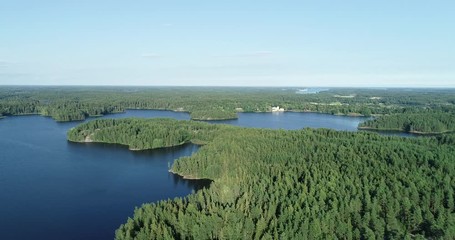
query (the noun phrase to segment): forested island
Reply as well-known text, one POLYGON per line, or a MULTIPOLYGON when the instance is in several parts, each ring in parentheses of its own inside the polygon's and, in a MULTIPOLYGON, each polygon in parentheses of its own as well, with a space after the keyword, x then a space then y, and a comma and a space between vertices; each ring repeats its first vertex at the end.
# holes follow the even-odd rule
POLYGON ((130 219, 115 232, 118 239, 277 239, 455 239, 455 208, 454 204, 455 174, 455 135, 447 134, 422 138, 406 138, 386 136, 368 132, 348 132, 323 129, 306 129, 290 131, 246 128, 189 121, 180 121, 168 119, 132 119, 110 120, 92 120, 68 131, 68 140, 82 142, 90 141, 123 144, 134 150, 166 147, 191 142, 204 145, 192 156, 179 159, 173 165, 171 171, 190 178, 208 178, 214 181, 208 189, 204 189, 186 197, 146 204, 135 210, 134 217, 130 219))
POLYGON ((189 112, 192 120, 214 120, 233 119, 237 118, 237 112, 271 112, 273 107, 279 106, 287 111, 327 113, 341 115, 363 116, 401 114, 423 114, 428 117, 434 113, 441 114, 447 113, 454 114, 455 110, 455 91, 451 89, 373 89, 335 88, 312 94, 301 94, 301 88, 291 87, 286 88, 220 87, 92 87, 38 87, 2 86, 0 90, 0 116, 7 116, 33 114, 38 114, 51 117, 57 121, 76 121, 117 112, 122 112, 128 109, 148 109, 182 111, 189 112))

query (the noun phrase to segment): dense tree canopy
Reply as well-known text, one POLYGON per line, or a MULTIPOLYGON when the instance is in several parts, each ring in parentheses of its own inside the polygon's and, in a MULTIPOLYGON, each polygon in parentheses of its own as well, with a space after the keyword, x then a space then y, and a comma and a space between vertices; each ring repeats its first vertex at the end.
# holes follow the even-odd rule
POLYGON ((428 111, 425 113, 406 113, 389 115, 383 116, 361 123, 359 127, 365 129, 388 130, 393 130, 417 133, 439 133, 455 131, 455 113, 450 113, 434 111, 428 111))
POLYGON ((207 178, 214 180, 211 186, 186 197, 146 204, 135 210, 135 215, 116 231, 116 239, 166 239, 173 238, 206 239, 210 238, 227 239, 250 238, 279 239, 383 239, 432 238, 455 239, 455 207, 454 203, 455 175, 455 148, 453 135, 412 139, 380 135, 366 132, 340 132, 324 129, 307 129, 292 131, 241 128, 223 125, 213 125, 197 122, 162 119, 153 120, 125 119, 121 120, 99 120, 79 125, 68 133, 68 139, 75 141, 86 141, 88 135, 91 140, 124 144, 136 149, 142 149, 179 144, 189 141, 199 142, 205 144, 195 155, 177 160, 171 170, 186 177, 207 178), (155 140, 161 144, 154 145, 155 140))
POLYGON ((67 134, 68 140, 76 142, 99 142, 120 144, 129 146, 130 149, 139 150, 159 148, 180 145, 191 141, 196 143, 203 144, 212 140, 216 135, 212 132, 217 132, 228 131, 236 127, 225 125, 216 125, 214 124, 208 125, 204 123, 195 121, 180 121, 172 119, 164 118, 149 119, 147 120, 135 118, 126 119, 112 119, 94 120, 83 124, 71 129, 67 134))

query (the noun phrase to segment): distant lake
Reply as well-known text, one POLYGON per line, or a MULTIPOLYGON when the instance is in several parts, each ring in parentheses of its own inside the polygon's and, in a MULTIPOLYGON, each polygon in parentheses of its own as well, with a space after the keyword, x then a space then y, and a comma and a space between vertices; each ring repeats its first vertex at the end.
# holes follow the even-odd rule
MULTIPOLYGON (((279 129, 294 130, 305 128, 327 128, 342 131, 358 131, 357 126, 361 123, 371 118, 361 116, 357 117, 341 115, 335 115, 319 113, 299 112, 267 112, 265 113, 238 113, 238 119, 215 121, 206 121, 215 124, 229 124, 244 127, 279 129)), ((378 133, 382 135, 409 137, 414 137, 419 136, 414 134, 402 132, 386 131, 369 131, 378 133)))
POLYGON ((315 94, 323 91, 327 91, 330 89, 326 88, 303 88, 305 89, 300 89, 295 92, 298 94, 315 94))
POLYGON ((338 130, 357 131, 358 124, 368 119, 367 117, 353 117, 316 113, 290 112, 274 112, 272 113, 238 113, 239 118, 234 120, 210 121, 212 123, 222 123, 245 127, 269 128, 276 129, 282 129, 293 130, 307 127, 312 128, 328 128, 338 130))
MULTIPOLYGON (((127 147, 95 143, 71 143, 66 140, 66 131, 82 122, 58 123, 52 119, 40 116, 19 116, 0 119, 0 239, 112 239, 116 228, 134 214, 133 209, 144 203, 184 196, 196 190, 209 185, 209 181, 193 180, 185 180, 166 171, 176 158, 190 155, 198 150, 198 146, 190 144, 178 147, 143 151, 129 151, 127 147)), ((215 122, 247 127, 294 129, 306 127, 316 128, 321 127, 342 130, 356 131, 357 124, 366 119, 361 117, 334 116, 326 114, 282 112, 284 113, 239 113, 239 119, 215 122)), ((148 110, 129 110, 125 113, 113 114, 101 118, 145 117, 143 118, 166 117, 177 119, 189 119, 188 113, 180 112, 148 110)))

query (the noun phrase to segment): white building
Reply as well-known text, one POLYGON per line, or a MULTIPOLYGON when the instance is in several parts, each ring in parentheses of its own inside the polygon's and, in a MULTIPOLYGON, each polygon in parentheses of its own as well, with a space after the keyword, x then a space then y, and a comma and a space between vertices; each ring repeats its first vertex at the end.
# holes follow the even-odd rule
POLYGON ((281 108, 278 106, 274 107, 272 107, 272 112, 284 112, 284 108, 281 108))

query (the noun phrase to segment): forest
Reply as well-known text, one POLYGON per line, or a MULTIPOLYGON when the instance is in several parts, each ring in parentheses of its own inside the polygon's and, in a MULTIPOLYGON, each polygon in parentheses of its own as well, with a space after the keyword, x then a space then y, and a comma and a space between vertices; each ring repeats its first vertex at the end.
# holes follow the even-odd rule
POLYGON ((157 109, 189 112, 192 119, 197 120, 216 120, 237 118, 237 112, 270 112, 273 106, 279 106, 288 111, 315 112, 344 115, 361 115, 365 116, 378 115, 386 115, 408 113, 429 114, 433 112, 440 113, 455 113, 455 89, 377 89, 335 88, 315 94, 299 94, 301 88, 291 87, 287 88, 219 87, 47 87, 1 86, 0 91, 0 116, 6 116, 30 114, 38 114, 51 117, 57 121, 75 121, 97 116, 124 111, 128 109, 157 109))
POLYGON ((406 113, 389 115, 381 116, 372 120, 365 121, 359 125, 359 129, 386 130, 404 131, 405 132, 427 134, 435 134, 447 132, 451 132, 455 131, 455 114, 451 113, 434 111, 430 111, 426 113, 406 113))
POLYGON ((143 204, 116 232, 116 239, 357 239, 455 239, 455 233, 455 134, 443 134, 431 137, 407 138, 381 135, 369 132, 349 132, 324 129, 280 130, 245 128, 191 121, 180 121, 168 119, 129 119, 92 121, 79 125, 68 132, 68 140, 82 142, 90 141, 123 144, 134 150, 171 146, 191 142, 203 145, 193 156, 178 159, 170 170, 180 175, 193 178, 205 178, 214 180, 210 187, 196 192, 186 197, 143 204))

